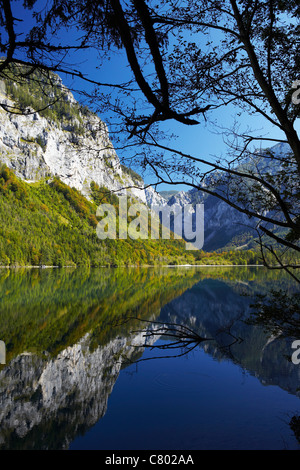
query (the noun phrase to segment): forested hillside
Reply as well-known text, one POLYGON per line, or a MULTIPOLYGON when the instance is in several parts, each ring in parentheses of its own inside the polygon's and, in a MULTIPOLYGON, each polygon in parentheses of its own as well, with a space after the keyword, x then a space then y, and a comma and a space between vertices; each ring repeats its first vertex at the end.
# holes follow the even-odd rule
MULTIPOLYGON (((60 266, 69 265, 73 266, 86 265, 97 266, 164 263, 169 262, 191 262, 194 258, 185 248, 185 243, 180 240, 128 240, 99 240, 96 233, 97 220, 96 215, 97 205, 95 201, 89 201, 76 190, 69 187, 55 177, 49 184, 42 180, 36 183, 28 184, 16 177, 11 170, 4 166, 0 169, 0 217, 2 222, 0 228, 0 265, 55 265, 60 266)), ((94 185, 93 190, 94 198, 102 201, 116 204, 117 200, 106 191, 94 185)))
MULTIPOLYGON (((184 240, 150 240, 150 225, 148 239, 133 240, 129 237, 125 240, 109 239, 101 240, 97 237, 96 228, 99 221, 96 216, 97 207, 102 203, 113 204, 118 214, 118 200, 113 191, 122 192, 123 187, 143 187, 143 179, 134 171, 121 164, 112 146, 104 123, 86 107, 79 104, 57 75, 53 74, 46 78, 37 72, 32 80, 27 80, 27 69, 21 68, 20 78, 16 84, 8 73, 0 91, 5 99, 9 97, 9 106, 15 106, 26 115, 2 112, 0 167, 0 219, 0 266, 116 266, 168 264, 175 265, 182 264, 219 265, 236 264, 261 264, 260 252, 254 242, 249 246, 248 239, 227 237, 231 241, 221 253, 217 235, 225 239, 224 223, 226 218, 221 210, 221 223, 215 214, 209 213, 209 205, 205 205, 205 223, 218 223, 218 230, 213 229, 215 243, 210 246, 206 244, 211 235, 206 226, 204 250, 188 251, 184 240), (39 110, 35 115, 25 113, 31 110, 39 110)), ((146 204, 146 194, 142 188, 131 194, 128 201, 137 199, 146 204)), ((165 194, 166 199, 175 204, 179 196, 174 190, 165 194)), ((233 223, 230 217, 228 224, 232 230, 233 223)))
POLYGON ((49 182, 44 180, 29 184, 16 177, 12 170, 2 165, 0 172, 0 218, 2 222, 0 228, 0 266, 38 266, 42 265, 53 266, 107 266, 173 264, 259 264, 259 253, 254 251, 219 253, 206 253, 202 251, 188 251, 183 240, 145 239, 133 240, 129 238, 125 240, 114 239, 99 240, 96 233, 97 220, 96 213, 99 202, 113 204, 118 212, 118 198, 94 183, 91 189, 94 200, 88 200, 75 189, 66 185, 56 178, 49 182))

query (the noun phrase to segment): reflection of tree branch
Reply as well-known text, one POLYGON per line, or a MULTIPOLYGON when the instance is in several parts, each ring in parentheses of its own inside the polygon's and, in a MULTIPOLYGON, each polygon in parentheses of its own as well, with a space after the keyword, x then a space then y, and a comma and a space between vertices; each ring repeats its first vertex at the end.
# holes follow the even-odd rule
POLYGON ((236 322, 240 320, 241 320, 242 316, 242 314, 240 317, 236 319, 232 319, 228 324, 218 329, 217 335, 223 333, 224 333, 233 338, 233 342, 226 346, 227 347, 237 343, 239 344, 244 341, 243 340, 241 337, 237 337, 232 333, 231 329, 236 322))
POLYGON ((233 319, 226 325, 218 329, 217 335, 224 333, 232 338, 234 340, 230 343, 225 345, 218 343, 218 346, 221 352, 225 353, 227 357, 229 357, 234 363, 238 363, 238 361, 234 356, 233 351, 232 353, 231 347, 236 344, 241 344, 244 340, 243 338, 235 336, 232 332, 231 330, 234 324, 238 321, 245 321, 243 320, 242 319, 242 314, 241 316, 235 319, 233 319))
POLYGON ((171 336, 183 338, 187 338, 195 340, 213 339, 211 338, 204 338, 198 335, 195 331, 188 327, 184 325, 175 323, 167 323, 163 322, 155 321, 140 319, 140 321, 147 322, 147 323, 163 325, 162 327, 155 331, 166 331, 168 332, 167 336, 171 336), (173 331, 176 333, 171 333, 171 331, 173 331))
POLYGON ((230 350, 231 346, 236 343, 240 344, 243 340, 241 337, 237 337, 231 332, 231 328, 236 321, 235 319, 223 328, 220 328, 217 334, 224 333, 234 339, 230 344, 222 345, 213 337, 205 337, 201 336, 195 331, 185 325, 174 323, 169 323, 156 321, 146 320, 136 317, 127 317, 122 323, 132 320, 137 320, 148 323, 153 326, 158 325, 158 327, 144 330, 135 330, 131 333, 144 333, 143 337, 147 339, 160 338, 172 339, 172 341, 162 344, 148 344, 145 340, 145 344, 139 345, 131 345, 132 347, 139 348, 147 348, 151 350, 181 350, 181 352, 177 354, 157 356, 135 360, 133 361, 123 356, 122 359, 127 362, 133 364, 150 360, 157 359, 178 358, 188 354, 192 351, 199 345, 207 341, 216 341, 220 350, 224 352, 234 360, 233 356, 230 350))
POLYGON ((11 9, 11 4, 7 1, 3 1, 5 2, 1 2, 3 7, 4 14, 5 20, 5 27, 8 35, 9 41, 9 46, 7 50, 6 57, 6 58, 0 65, 0 71, 4 69, 9 64, 13 57, 14 52, 16 47, 16 34, 14 28, 14 20, 11 9))
POLYGON ((140 359, 132 361, 128 358, 123 356, 122 359, 129 363, 134 363, 143 362, 147 360, 173 358, 180 357, 188 354, 200 344, 203 342, 213 340, 213 338, 208 338, 200 336, 199 334, 190 328, 184 325, 175 323, 170 323, 148 320, 130 316, 117 323, 114 323, 114 326, 127 323, 128 321, 137 320, 154 326, 151 328, 140 330, 133 330, 132 333, 143 333, 143 337, 147 340, 148 339, 165 337, 167 339, 173 339, 173 341, 165 344, 148 344, 145 340, 145 344, 137 345, 131 345, 132 347, 139 348, 147 348, 161 350, 169 350, 184 349, 184 351, 180 353, 166 356, 160 356, 140 359), (154 328, 155 324, 159 327, 154 328))
MULTIPOLYGON (((176 358, 184 356, 188 354, 197 347, 200 343, 201 342, 194 342, 194 344, 191 340, 191 346, 187 349, 186 349, 181 353, 173 355, 155 356, 147 358, 143 358, 138 360, 132 361, 128 360, 128 358, 122 358, 127 360, 127 361, 135 364, 141 362, 158 359, 167 359, 176 358)), ((133 346, 135 347, 139 347, 155 349, 167 349, 171 348, 169 344, 163 345, 154 345, 150 346, 145 344, 146 345, 138 346, 133 346)), ((178 342, 178 344, 177 348, 183 348, 186 346, 184 346, 178 342)), ((206 338, 202 340, 206 342, 206 338)))

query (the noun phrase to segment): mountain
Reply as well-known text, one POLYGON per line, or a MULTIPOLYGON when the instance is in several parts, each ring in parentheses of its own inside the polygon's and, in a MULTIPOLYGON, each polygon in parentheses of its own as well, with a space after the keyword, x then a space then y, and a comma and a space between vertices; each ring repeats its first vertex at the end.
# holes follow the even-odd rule
POLYGON ((203 250, 210 251, 225 249, 247 248, 250 249, 254 248, 253 238, 254 239, 253 225, 249 228, 249 219, 246 215, 241 213, 234 209, 225 202, 213 196, 208 195, 200 190, 192 190, 187 192, 182 191, 169 199, 168 205, 175 207, 183 207, 189 204, 194 207, 197 204, 204 204, 204 241, 203 250))
POLYGON ((106 124, 88 109, 77 102, 58 76, 51 73, 51 84, 36 72, 35 80, 22 79, 17 83, 7 79, 0 82, 0 217, 2 221, 0 228, 0 266, 38 265, 72 266, 76 265, 107 266, 172 263, 193 263, 194 257, 185 250, 184 240, 160 240, 142 239, 134 240, 129 237, 125 240, 99 239, 96 232, 98 226, 97 207, 103 203, 110 204, 118 215, 119 207, 118 195, 127 196, 128 208, 133 202, 147 203, 143 179, 131 169, 121 164, 110 140, 106 124))
POLYGON ((62 182, 77 189, 85 196, 90 197, 90 185, 92 181, 99 185, 113 191, 124 193, 123 188, 127 186, 138 186, 142 189, 130 189, 132 195, 145 203, 146 201, 142 178, 130 169, 121 164, 110 140, 106 124, 96 115, 76 101, 71 93, 63 84, 59 76, 53 75, 52 80, 54 84, 44 83, 43 94, 36 81, 29 81, 19 84, 6 80, 1 82, 0 91, 0 100, 2 104, 0 111, 0 160, 14 171, 17 176, 28 182, 34 182, 54 176, 59 177, 62 182), (14 110, 17 105, 26 111, 26 116, 15 112, 9 113, 2 109, 14 110), (52 101, 53 105, 49 106, 49 96, 52 101))
MULTIPOLYGON (((248 218, 215 197, 209 196, 202 190, 157 192, 153 187, 146 187, 140 175, 122 164, 110 140, 106 124, 86 107, 79 104, 57 75, 53 74, 48 79, 36 72, 35 80, 28 80, 25 72, 17 84, 8 78, 0 82, 0 188, 3 197, 0 203, 0 215, 5 222, 0 230, 0 265, 33 264, 76 265, 80 264, 109 265, 164 262, 173 263, 190 263, 201 262, 199 254, 188 252, 184 240, 138 240, 136 245, 134 240, 98 240, 95 231, 98 221, 95 211, 101 202, 112 204, 118 214, 118 195, 127 195, 129 202, 139 202, 148 206, 180 209, 191 204, 190 214, 197 203, 204 204, 204 251, 229 250, 239 248, 253 249, 254 245, 252 228, 244 229, 249 223, 248 218)), ((203 184, 210 185, 214 182, 211 176, 203 184)), ((253 261, 253 252, 249 256, 253 261)), ((210 262, 206 256, 205 263, 210 262)))
POLYGON ((159 191, 159 193, 162 197, 168 201, 172 196, 176 195, 179 191, 177 190, 172 190, 168 191, 164 190, 163 191, 159 191))
MULTIPOLYGON (((193 189, 189 191, 181 191, 167 197, 167 204, 172 207, 183 207, 189 204, 195 208, 196 204, 204 204, 204 243, 203 250, 207 251, 220 250, 237 250, 254 249, 257 245, 254 240, 257 236, 255 229, 258 220, 254 218, 250 219, 247 215, 240 212, 229 205, 217 197, 211 195, 201 190, 193 189)), ((250 171, 254 171, 271 175, 281 170, 280 160, 291 152, 288 144, 283 143, 279 143, 269 149, 259 150, 252 155, 236 168, 236 170, 250 171), (274 155, 270 166, 270 154, 274 155)), ((205 179, 202 186, 222 194, 222 174, 215 172, 213 176, 205 179)), ((246 189, 250 201, 253 197, 251 183, 246 189)), ((235 182, 233 177, 231 184, 239 184, 238 180, 235 182)), ((165 196, 162 192, 161 197, 165 196)))

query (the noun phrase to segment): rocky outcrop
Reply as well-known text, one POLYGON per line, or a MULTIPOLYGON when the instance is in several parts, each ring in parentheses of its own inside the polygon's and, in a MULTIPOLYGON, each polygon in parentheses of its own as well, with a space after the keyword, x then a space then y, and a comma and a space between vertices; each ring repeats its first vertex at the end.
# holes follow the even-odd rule
MULTIPOLYGON (((136 179, 124 170, 110 140, 106 124, 97 116, 91 113, 81 116, 84 121, 84 125, 80 127, 74 118, 67 121, 58 123, 44 117, 34 110, 25 115, 5 111, 1 106, 0 111, 0 161, 15 171, 16 175, 29 182, 37 181, 43 178, 58 176, 64 183, 81 191, 83 195, 89 197, 90 185, 92 181, 113 191, 124 193, 124 187, 137 186, 130 189, 131 194, 136 198, 145 203, 146 199, 142 179, 136 179)), ((0 98, 2 105, 10 109, 16 104, 8 98, 5 92, 4 81, 0 89, 0 98)), ((76 102, 71 92, 66 90, 65 98, 71 105, 76 102)))

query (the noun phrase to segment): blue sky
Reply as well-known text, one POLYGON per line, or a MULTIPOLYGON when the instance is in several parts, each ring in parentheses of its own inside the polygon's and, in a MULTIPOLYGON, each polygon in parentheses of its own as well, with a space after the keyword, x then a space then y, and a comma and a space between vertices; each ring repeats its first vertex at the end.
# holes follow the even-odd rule
MULTIPOLYGON (((174 134, 178 137, 168 143, 170 147, 174 147, 184 152, 210 161, 214 161, 216 157, 225 157, 228 149, 227 145, 224 141, 224 136, 211 124, 200 117, 198 126, 189 126, 172 121, 168 121, 161 126, 168 134, 174 134)), ((260 116, 251 116, 246 113, 237 114, 240 110, 231 106, 225 106, 212 112, 210 116, 221 126, 228 127, 236 120, 241 127, 242 132, 250 128, 255 131, 254 135, 263 135, 269 138, 284 138, 283 134, 279 134, 277 129, 260 116)), ((81 59, 77 58, 78 67, 81 67, 89 77, 94 78, 102 82, 120 83, 129 77, 127 61, 124 54, 120 53, 111 56, 110 60, 105 62, 98 70, 95 67, 96 60, 92 57, 92 53, 87 54, 83 51, 81 59)), ((64 83, 74 89, 82 87, 86 89, 90 87, 79 79, 74 81, 69 77, 64 77, 64 83)), ((176 190, 191 189, 183 185, 177 185, 172 187, 168 185, 160 185, 158 188, 162 190, 178 189, 176 190)), ((145 174, 145 182, 150 185, 154 182, 153 177, 149 177, 145 174)), ((102 91, 107 91, 108 94, 113 93, 111 89, 104 87, 102 91)), ((122 158, 122 151, 118 150, 119 157, 122 158)), ((105 121, 106 115, 99 115, 105 121)), ((80 96, 75 93, 75 97, 80 100, 80 96)), ((111 133, 111 138, 114 143, 114 137, 111 133)), ((263 147, 268 146, 266 143, 262 143, 263 147)), ((300 127, 298 122, 297 128, 299 132, 300 127)), ((257 142, 257 148, 261 144, 257 142)), ((268 145, 272 147, 272 142, 268 145)), ((203 166, 203 170, 208 168, 203 166)))
MULTIPOLYGON (((222 135, 215 133, 216 129, 200 118, 200 124, 196 126, 188 126, 170 121, 163 124, 163 129, 178 136, 175 142, 171 141, 169 145, 192 155, 213 161, 216 156, 225 158, 227 148, 222 135)), ((68 61, 73 63, 76 68, 92 79, 106 83, 122 83, 130 77, 128 65, 124 53, 120 52, 113 54, 99 68, 99 61, 92 50, 84 50, 69 57, 68 61)), ((228 127, 236 118, 243 131, 249 127, 257 130, 257 134, 261 134, 273 138, 282 138, 274 128, 263 118, 250 116, 244 113, 237 117, 237 109, 227 106, 215 111, 211 115, 219 124, 228 127)), ((15 23, 21 35, 27 32, 33 24, 30 12, 24 12, 21 1, 13 2, 14 14, 17 18, 22 18, 22 22, 15 23)), ((89 91, 93 88, 80 79, 73 79, 69 76, 61 75, 64 84, 72 89, 79 89, 89 91)), ((76 43, 76 31, 63 32, 59 39, 62 43, 71 44, 76 43)), ((182 185, 173 187, 162 185, 158 189, 186 189, 182 185)), ((112 88, 104 87, 102 91, 113 97, 114 93, 112 88)), ((145 174, 145 182, 149 184, 155 182, 145 174)), ((99 115, 105 121, 109 121, 109 115, 99 115)), ((81 96, 74 91, 75 98, 81 101, 81 96)), ((118 149, 118 155, 122 159, 123 152, 118 149)), ((43 7, 45 2, 37 2, 43 7)), ((300 132, 299 122, 296 129, 300 132)), ((114 144, 114 137, 111 133, 111 138, 114 144)))

